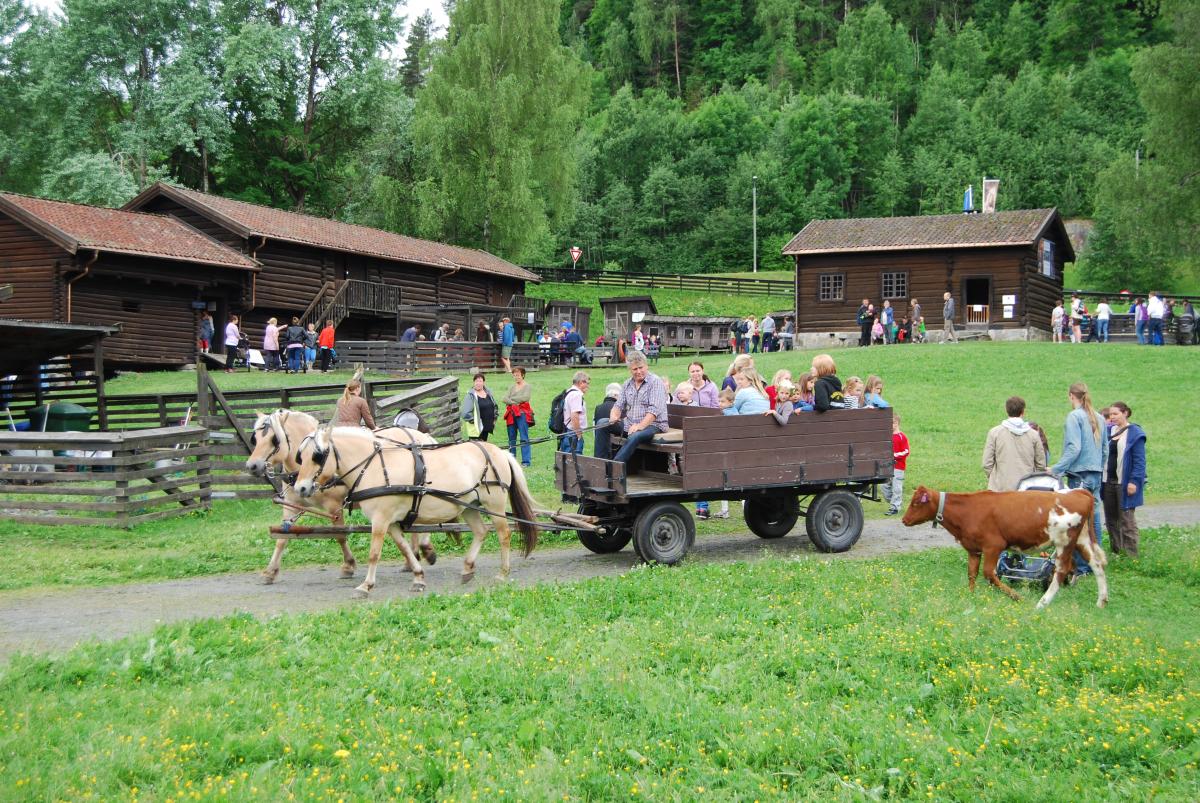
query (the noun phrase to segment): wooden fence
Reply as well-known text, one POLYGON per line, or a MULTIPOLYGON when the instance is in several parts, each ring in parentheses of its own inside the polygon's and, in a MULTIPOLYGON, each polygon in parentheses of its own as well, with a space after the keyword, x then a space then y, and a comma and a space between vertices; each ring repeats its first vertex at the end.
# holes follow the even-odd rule
MULTIPOLYGON (((19 374, 8 380, 0 378, 0 408, 7 408, 14 421, 24 421, 29 410, 43 404, 58 402, 77 403, 95 410, 98 388, 97 376, 91 369, 92 360, 90 353, 86 359, 75 362, 65 359, 60 359, 40 367, 38 374, 19 374), (87 369, 82 367, 86 361, 87 369)), ((0 411, 0 428, 9 429, 7 415, 0 411)))
MULTIPOLYGON (((338 345, 339 358, 343 364, 363 364, 367 369, 411 374, 461 372, 473 370, 494 371, 502 368, 500 343, 468 341, 464 342, 422 341, 404 343, 393 341, 340 341, 338 345)), ((539 344, 520 342, 514 345, 511 359, 512 365, 530 368, 539 365, 540 353, 539 344)))
POLYGON ((0 521, 48 524, 103 525, 125 527, 209 508, 212 493, 211 454, 207 429, 199 426, 179 426, 131 432, 0 433, 0 521))
POLYGON ((577 283, 609 287, 624 287, 657 288, 710 292, 721 292, 765 296, 793 296, 794 286, 792 281, 732 277, 602 271, 588 271, 549 267, 527 267, 541 275, 543 280, 548 282, 577 283))

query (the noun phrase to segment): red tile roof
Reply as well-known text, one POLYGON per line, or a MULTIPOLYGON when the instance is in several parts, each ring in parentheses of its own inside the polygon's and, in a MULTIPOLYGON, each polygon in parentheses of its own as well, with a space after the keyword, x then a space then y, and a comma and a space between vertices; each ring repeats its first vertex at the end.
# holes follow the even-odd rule
POLYGON ((538 275, 485 251, 444 244, 339 221, 276 209, 169 185, 157 184, 155 189, 191 205, 204 207, 240 227, 248 234, 346 252, 449 269, 455 268, 510 277, 530 281, 541 281, 538 275))
POLYGON ((9 213, 73 253, 88 249, 242 269, 259 270, 258 262, 208 237, 174 218, 71 203, 0 192, 0 211, 9 213))
POLYGON ((1033 244, 1057 215, 1056 209, 1034 209, 990 213, 882 218, 815 220, 806 225, 782 250, 784 255, 822 254, 826 253, 1007 246, 1033 244))

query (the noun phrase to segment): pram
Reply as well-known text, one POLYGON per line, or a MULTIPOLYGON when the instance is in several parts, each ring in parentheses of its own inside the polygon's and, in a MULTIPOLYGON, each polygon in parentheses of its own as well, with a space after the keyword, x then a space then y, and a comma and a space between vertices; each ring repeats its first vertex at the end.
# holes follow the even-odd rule
MULTIPOLYGON (((1004 550, 997 563, 996 572, 1003 581, 1039 583, 1044 590, 1049 587, 1056 568, 1056 555, 1041 553, 1037 556, 1027 555, 1017 550, 1004 550)), ((1067 490, 1066 486, 1056 477, 1047 473, 1035 473, 1022 478, 1018 484, 1017 491, 1033 490, 1048 491, 1067 490)))

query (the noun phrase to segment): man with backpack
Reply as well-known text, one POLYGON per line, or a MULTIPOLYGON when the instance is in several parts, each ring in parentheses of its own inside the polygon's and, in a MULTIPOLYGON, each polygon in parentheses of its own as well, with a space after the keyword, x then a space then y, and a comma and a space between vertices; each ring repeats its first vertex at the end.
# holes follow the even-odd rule
POLYGON ((552 403, 549 426, 552 432, 563 436, 560 440, 559 451, 578 454, 583 454, 583 431, 586 425, 584 395, 590 382, 588 374, 583 371, 577 371, 573 377, 572 386, 556 396, 552 403))

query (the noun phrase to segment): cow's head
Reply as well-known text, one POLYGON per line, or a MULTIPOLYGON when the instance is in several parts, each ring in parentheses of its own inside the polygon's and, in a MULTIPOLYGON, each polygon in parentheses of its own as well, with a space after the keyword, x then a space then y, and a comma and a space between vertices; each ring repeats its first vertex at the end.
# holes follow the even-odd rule
POLYGON ((909 506, 902 518, 903 525, 911 526, 933 520, 937 514, 937 492, 931 490, 922 485, 915 490, 911 498, 909 506))

